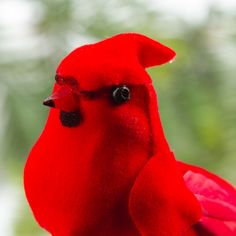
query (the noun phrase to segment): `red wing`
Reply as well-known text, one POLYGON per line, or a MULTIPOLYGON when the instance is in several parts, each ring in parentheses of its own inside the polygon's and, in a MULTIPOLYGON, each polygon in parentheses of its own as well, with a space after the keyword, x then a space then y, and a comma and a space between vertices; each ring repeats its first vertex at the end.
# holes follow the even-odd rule
POLYGON ((186 186, 176 164, 173 153, 170 152, 162 154, 158 154, 150 159, 139 173, 133 186, 130 193, 129 204, 129 211, 133 221, 139 232, 143 236, 157 236, 180 236, 200 219, 201 215, 201 210, 198 201, 186 186))
POLYGON ((201 206, 203 215, 200 221, 196 226, 196 230, 200 235, 213 236, 236 236, 236 191, 234 187, 222 179, 215 175, 201 168, 193 166, 178 162, 180 169, 183 174, 184 180, 187 186, 190 190, 195 195, 199 202, 201 206))

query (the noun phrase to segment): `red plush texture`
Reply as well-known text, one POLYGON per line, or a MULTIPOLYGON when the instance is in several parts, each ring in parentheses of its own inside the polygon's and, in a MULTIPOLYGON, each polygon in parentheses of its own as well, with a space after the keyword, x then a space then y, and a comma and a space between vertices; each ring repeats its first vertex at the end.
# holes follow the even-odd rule
POLYGON ((219 177, 201 168, 194 166, 188 165, 184 163, 178 162, 178 166, 183 174, 184 180, 187 186, 190 190, 197 198, 200 203, 202 210, 202 217, 198 223, 195 227, 197 232, 200 230, 202 235, 208 235, 221 236, 223 235, 232 236, 236 235, 236 193, 235 188, 225 181, 219 177))
POLYGON ((234 235, 236 193, 234 188, 219 178, 201 169, 176 162, 174 155, 170 150, 164 135, 157 106, 155 90, 145 68, 166 63, 174 59, 176 53, 171 49, 145 36, 133 33, 118 35, 97 43, 83 46, 75 50, 62 60, 57 70, 56 82, 52 94, 43 104, 52 106, 45 128, 31 151, 25 167, 24 180, 26 196, 36 219, 40 225, 54 236, 185 236, 195 236, 199 235, 212 236, 234 235), (114 90, 123 86, 130 90, 130 97, 124 102, 114 104, 114 90), (214 186, 213 192, 217 199, 213 197, 202 183, 209 179, 210 186, 214 186), (220 221, 219 228, 215 229, 214 220, 220 221), (220 191, 227 192, 225 196, 220 196, 220 191), (221 213, 217 212, 219 208, 221 213))

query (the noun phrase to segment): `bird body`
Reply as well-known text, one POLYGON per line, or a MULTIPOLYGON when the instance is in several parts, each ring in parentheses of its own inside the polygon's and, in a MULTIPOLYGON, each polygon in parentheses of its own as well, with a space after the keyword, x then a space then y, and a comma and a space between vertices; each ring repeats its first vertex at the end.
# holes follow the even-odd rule
POLYGON ((173 236, 196 236, 200 235, 213 236, 224 236, 212 226, 212 219, 216 214, 213 209, 226 209, 224 214, 216 219, 223 223, 222 230, 229 232, 227 236, 235 235, 236 229, 236 192, 234 188, 219 178, 199 168, 190 166, 176 161, 173 153, 170 149, 164 135, 157 106, 155 90, 145 68, 166 63, 175 58, 175 52, 169 48, 145 36, 133 33, 118 35, 95 44, 87 45, 78 48, 63 59, 57 70, 56 81, 52 96, 45 100, 44 104, 52 107, 45 127, 41 135, 31 151, 26 163, 24 175, 25 192, 34 215, 39 224, 54 236, 88 236, 92 235, 105 236, 173 236), (207 191, 209 186, 213 192, 207 191))

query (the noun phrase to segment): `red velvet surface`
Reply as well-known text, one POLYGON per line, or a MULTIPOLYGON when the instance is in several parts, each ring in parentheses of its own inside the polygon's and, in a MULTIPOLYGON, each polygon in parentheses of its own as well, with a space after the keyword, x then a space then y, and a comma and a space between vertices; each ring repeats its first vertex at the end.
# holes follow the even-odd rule
MULTIPOLYGON (((200 231, 202 226, 205 235, 210 236, 204 221, 203 203, 192 188, 193 178, 185 175, 192 167, 177 164, 173 154, 170 150, 162 129, 155 93, 151 79, 144 68, 167 63, 175 57, 175 52, 169 48, 145 36, 133 33, 128 34, 121 34, 97 43, 83 46, 75 50, 62 60, 57 70, 57 76, 51 99, 55 107, 51 109, 44 130, 29 154, 25 168, 24 177, 25 190, 28 201, 35 217, 39 224, 54 236, 88 236, 92 235, 115 236, 173 236, 190 236, 203 235, 200 231), (122 104, 116 105, 111 101, 110 89, 125 84, 130 90, 130 100, 122 104), (81 121, 78 126, 70 127, 63 125, 59 118, 61 111, 68 112, 80 111, 81 121)), ((235 201, 235 190, 229 185, 222 184, 222 188, 232 188, 228 193, 233 196, 222 200, 227 203, 229 199, 235 201)), ((199 189, 203 196, 208 196, 208 191, 202 190, 200 184, 199 189)), ((203 177, 212 179, 212 175, 203 173, 203 177)), ((230 214, 226 209, 225 214, 230 214)))
POLYGON ((219 236, 223 235, 232 236, 236 235, 236 193, 235 188, 224 180, 217 176, 199 167, 193 166, 178 162, 178 166, 184 175, 184 180, 187 186, 190 190, 197 198, 201 206, 202 210, 202 216, 198 223, 195 227, 197 232, 202 232, 198 235, 210 235, 219 236))

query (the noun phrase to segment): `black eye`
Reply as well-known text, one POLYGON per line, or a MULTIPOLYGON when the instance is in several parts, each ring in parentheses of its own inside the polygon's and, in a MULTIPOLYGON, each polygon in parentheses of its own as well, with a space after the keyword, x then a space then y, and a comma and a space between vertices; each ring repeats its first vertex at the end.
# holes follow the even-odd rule
POLYGON ((118 87, 113 90, 112 95, 113 101, 117 104, 121 104, 129 100, 130 98, 130 91, 128 87, 124 85, 118 87))
POLYGON ((63 85, 65 81, 64 78, 58 75, 56 75, 55 78, 56 82, 60 85, 63 85))

